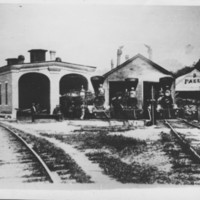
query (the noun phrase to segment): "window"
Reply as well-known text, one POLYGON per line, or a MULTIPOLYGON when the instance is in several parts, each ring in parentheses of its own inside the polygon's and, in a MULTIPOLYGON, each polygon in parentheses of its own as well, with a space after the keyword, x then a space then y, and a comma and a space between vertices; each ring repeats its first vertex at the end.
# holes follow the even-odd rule
POLYGON ((8 105, 8 83, 5 83, 5 104, 8 105))
POLYGON ((0 83, 0 105, 2 105, 2 85, 0 83))

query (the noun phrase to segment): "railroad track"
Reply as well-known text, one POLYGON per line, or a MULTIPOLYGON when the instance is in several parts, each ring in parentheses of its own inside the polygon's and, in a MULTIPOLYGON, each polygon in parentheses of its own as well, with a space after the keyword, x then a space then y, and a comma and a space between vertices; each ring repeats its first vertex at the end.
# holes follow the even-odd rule
POLYGON ((188 121, 184 119, 180 119, 185 123, 188 124, 188 125, 198 129, 200 129, 200 125, 198 125, 194 123, 188 121))
POLYGON ((195 125, 190 122, 188 122, 188 121, 184 119, 179 118, 177 119, 166 119, 165 118, 164 123, 169 123, 172 127, 176 129, 181 129, 179 130, 184 129, 189 129, 200 128, 199 126, 195 125))
POLYGON ((0 123, 0 138, 1 142, 0 151, 0 183, 9 181, 10 182, 42 182, 57 183, 58 181, 56 174, 51 172, 45 163, 41 158, 25 140, 18 134, 7 127, 0 123))
POLYGON ((172 133, 178 140, 183 148, 185 149, 196 158, 199 163, 200 161, 200 131, 197 132, 196 130, 200 128, 199 126, 191 123, 183 119, 179 119, 177 120, 164 120, 165 125, 169 127, 170 128, 172 133), (183 131, 184 129, 186 130, 187 128, 187 131, 183 131))

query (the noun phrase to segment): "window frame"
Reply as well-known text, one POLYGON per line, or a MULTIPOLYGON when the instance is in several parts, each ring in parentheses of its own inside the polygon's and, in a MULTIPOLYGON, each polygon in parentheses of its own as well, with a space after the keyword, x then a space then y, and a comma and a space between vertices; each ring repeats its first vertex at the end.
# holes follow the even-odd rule
POLYGON ((8 82, 6 80, 5 85, 5 105, 8 105, 8 82))

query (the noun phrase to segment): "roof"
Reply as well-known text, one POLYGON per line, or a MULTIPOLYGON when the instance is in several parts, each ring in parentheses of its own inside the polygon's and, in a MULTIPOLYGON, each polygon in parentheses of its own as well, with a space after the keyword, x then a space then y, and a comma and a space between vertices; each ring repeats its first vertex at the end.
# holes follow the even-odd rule
POLYGON ((41 49, 32 49, 27 52, 35 52, 40 51, 47 52, 49 50, 41 49))
POLYGON ((106 78, 111 74, 116 71, 124 67, 128 64, 135 60, 135 59, 140 58, 148 63, 158 70, 165 74, 170 75, 174 76, 173 75, 173 74, 167 70, 155 63, 149 59, 140 54, 138 54, 136 55, 123 63, 115 68, 109 71, 103 75, 106 78))
POLYGON ((88 71, 93 72, 96 68, 97 67, 84 65, 78 64, 77 64, 66 62, 49 61, 43 61, 45 62, 26 63, 18 64, 8 65, 1 67, 0 68, 0 73, 3 72, 9 71, 13 69, 17 70, 18 69, 32 68, 37 67, 43 67, 56 66, 69 68, 77 70, 88 71))
POLYGON ((184 76, 189 73, 193 71, 194 69, 198 69, 196 70, 200 71, 198 68, 194 67, 185 67, 183 68, 179 70, 178 69, 178 73, 176 72, 175 76, 174 74, 175 78, 178 78, 184 76))

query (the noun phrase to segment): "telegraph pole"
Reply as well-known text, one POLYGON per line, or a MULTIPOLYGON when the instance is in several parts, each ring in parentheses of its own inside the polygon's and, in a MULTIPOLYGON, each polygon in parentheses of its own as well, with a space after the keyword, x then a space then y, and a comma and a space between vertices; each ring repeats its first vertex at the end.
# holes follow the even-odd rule
POLYGON ((154 91, 154 87, 152 84, 151 91, 151 115, 152 125, 156 125, 156 121, 155 110, 155 103, 156 99, 155 101, 154 91))

